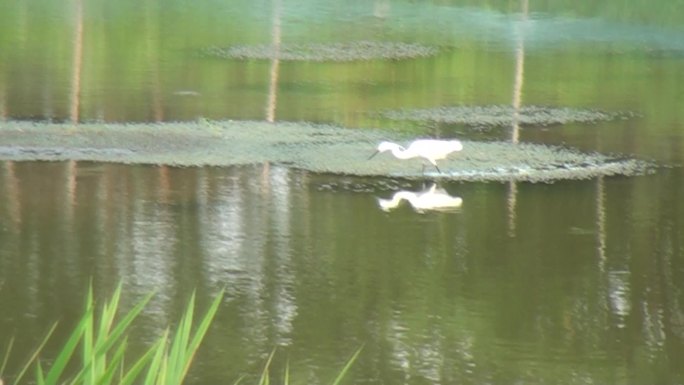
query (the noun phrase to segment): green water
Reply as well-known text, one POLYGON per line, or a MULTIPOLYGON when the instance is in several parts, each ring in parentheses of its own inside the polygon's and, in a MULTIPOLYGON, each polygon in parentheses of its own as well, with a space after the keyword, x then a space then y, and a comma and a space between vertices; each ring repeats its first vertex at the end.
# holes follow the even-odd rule
POLYGON ((364 349, 348 377, 348 383, 395 384, 549 384, 678 384, 684 382, 684 173, 680 167, 684 157, 684 4, 672 1, 605 2, 578 5, 570 1, 522 2, 394 1, 95 1, 0 1, 0 120, 85 123, 196 121, 202 119, 305 121, 359 129, 378 127, 405 135, 455 137, 471 141, 512 140, 514 127, 481 127, 426 121, 397 121, 383 118, 382 111, 457 106, 516 105, 584 109, 626 114, 624 119, 519 128, 519 141, 654 161, 660 166, 652 174, 544 183, 508 182, 444 182, 438 186, 451 196, 463 198, 460 207, 444 211, 419 211, 406 202, 385 212, 378 203, 400 191, 419 192, 431 182, 311 172, 271 163, 229 167, 180 168, 80 162, 0 162, 0 352, 13 335, 17 341, 5 382, 55 320, 62 325, 46 353, 50 354, 80 313, 90 279, 102 298, 122 280, 127 307, 152 290, 158 292, 134 332, 133 349, 140 349, 180 315, 192 290, 197 289, 202 307, 223 287, 227 294, 190 375, 190 384, 229 384, 245 373, 257 376, 270 351, 277 346, 275 373, 289 360, 293 383, 329 383, 347 358, 362 344, 364 349), (436 55, 412 59, 323 62, 222 59, 203 55, 205 48, 272 44, 276 40, 291 44, 318 44, 372 40, 414 43, 437 48, 436 55))

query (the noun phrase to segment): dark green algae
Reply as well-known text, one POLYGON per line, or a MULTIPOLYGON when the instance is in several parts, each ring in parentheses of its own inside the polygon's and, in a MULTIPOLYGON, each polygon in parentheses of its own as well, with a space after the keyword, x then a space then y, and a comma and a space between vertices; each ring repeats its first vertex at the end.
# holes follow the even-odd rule
POLYGON ((628 119, 635 117, 636 113, 620 111, 615 112, 565 107, 541 106, 524 106, 518 109, 508 105, 490 105, 482 106, 474 105, 468 106, 463 105, 459 106, 444 106, 420 109, 404 109, 383 111, 379 114, 387 119, 423 122, 432 122, 452 124, 460 124, 471 127, 483 128, 504 127, 510 127, 514 124, 525 126, 542 126, 561 125, 572 123, 589 124, 604 121, 628 119))
POLYGON ((599 176, 622 175, 628 176, 645 173, 651 168, 651 164, 637 159, 582 152, 567 148, 528 143, 488 142, 464 141, 464 151, 451 154, 449 158, 438 162, 442 173, 420 159, 398 160, 387 152, 368 160, 380 140, 390 140, 405 144, 416 138, 376 129, 353 129, 303 123, 270 123, 258 121, 200 121, 196 122, 143 124, 48 124, 25 122, 0 122, 0 159, 19 161, 59 161, 70 160, 182 166, 233 166, 259 164, 268 162, 319 173, 359 176, 379 176, 412 179, 428 178, 447 180, 476 181, 521 181, 548 182, 565 179, 585 179, 599 176))
POLYGON ((366 41, 357 41, 353 42, 296 44, 282 44, 278 46, 268 45, 239 45, 224 47, 211 47, 201 50, 204 56, 224 59, 245 60, 273 60, 319 62, 341 62, 379 60, 399 60, 433 56, 438 52, 438 48, 413 43, 366 41))

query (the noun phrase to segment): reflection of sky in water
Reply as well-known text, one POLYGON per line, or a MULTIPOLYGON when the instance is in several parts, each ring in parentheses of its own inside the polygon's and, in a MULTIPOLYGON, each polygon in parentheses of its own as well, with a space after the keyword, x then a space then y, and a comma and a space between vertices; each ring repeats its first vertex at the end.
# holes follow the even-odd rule
POLYGON ((133 218, 131 232, 131 249, 123 251, 123 255, 130 257, 130 265, 124 270, 124 275, 130 278, 138 293, 142 295, 153 292, 157 293, 144 311, 154 314, 162 326, 169 323, 170 296, 175 285, 173 271, 173 251, 174 247, 173 234, 177 233, 176 224, 168 207, 154 204, 150 202, 139 201, 135 204, 132 214, 133 218))
POLYGON ((253 180, 246 189, 239 178, 230 176, 223 178, 220 187, 213 196, 203 198, 212 202, 202 207, 206 210, 202 213, 202 237, 203 248, 206 252, 206 277, 217 287, 226 286, 228 298, 246 300, 250 311, 242 316, 249 318, 249 327, 244 338, 246 343, 253 344, 257 341, 267 346, 269 325, 273 326, 278 344, 287 344, 292 327, 292 322, 297 313, 297 307, 292 292, 294 276, 290 268, 291 250, 289 245, 290 195, 289 170, 276 167, 268 169, 263 177, 253 180), (268 250, 275 250, 274 261, 268 260, 268 250), (260 196, 260 200, 247 195, 260 196), (277 271, 269 272, 269 266, 277 271))
MULTIPOLYGON (((437 45, 458 47, 467 41, 476 40, 492 49, 512 50, 521 36, 525 39, 527 49, 552 49, 564 44, 581 43, 621 44, 637 49, 684 50, 684 30, 669 29, 651 25, 635 25, 598 18, 575 18, 535 12, 534 4, 530 4, 530 13, 526 19, 519 13, 508 14, 497 11, 465 7, 430 5, 422 2, 382 1, 323 2, 297 1, 283 1, 281 21, 285 43, 290 39, 304 42, 314 40, 339 41, 340 34, 325 32, 332 23, 340 23, 339 28, 345 29, 344 40, 372 39, 383 40, 405 40, 408 32, 418 41, 434 39, 437 45), (311 34, 319 26, 322 30, 311 34)), ((268 25, 272 17, 271 1, 243 5, 235 8, 268 25)))

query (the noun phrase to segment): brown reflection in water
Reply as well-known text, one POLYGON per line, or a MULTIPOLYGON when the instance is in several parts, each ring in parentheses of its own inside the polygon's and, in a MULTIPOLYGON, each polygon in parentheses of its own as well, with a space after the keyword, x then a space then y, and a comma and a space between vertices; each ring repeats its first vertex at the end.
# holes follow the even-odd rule
POLYGON ((0 80, 0 121, 6 121, 7 119, 8 113, 7 108, 6 89, 4 80, 0 80))
POLYGON ((83 42, 83 5, 82 0, 75 0, 74 14, 76 25, 74 33, 73 65, 71 83, 70 108, 70 121, 74 124, 79 123, 81 82, 82 70, 83 42))
POLYGON ((71 160, 66 163, 65 190, 65 206, 68 219, 70 223, 73 219, 75 207, 77 203, 77 186, 78 164, 75 160, 71 160))
POLYGON ((12 161, 5 161, 3 165, 2 186, 5 188, 3 194, 6 198, 3 203, 7 206, 7 214, 12 224, 12 231, 14 234, 18 233, 22 221, 21 214, 21 198, 19 181, 16 175, 16 164, 12 161))
POLYGON ((171 184, 169 172, 169 167, 165 165, 158 166, 158 177, 159 183, 158 196, 160 203, 169 203, 171 195, 171 184))
MULTIPOLYGON (((511 136, 511 142, 516 145, 519 141, 520 132, 520 126, 519 122, 520 118, 519 113, 522 102, 522 93, 524 81, 524 31, 517 31, 517 42, 515 60, 515 71, 512 104, 514 112, 511 136)), ((509 185, 507 201, 508 213, 508 235, 514 238, 516 231, 516 226, 517 186, 517 182, 511 181, 509 185)), ((529 8, 528 0, 522 0, 521 5, 521 19, 517 25, 523 28, 528 18, 529 8)))
POLYGON ((277 106, 277 89, 279 74, 279 66, 280 62, 279 55, 281 44, 281 0, 273 0, 272 36, 272 46, 275 52, 271 62, 268 98, 266 108, 266 122, 275 122, 275 114, 277 106))
MULTIPOLYGON (((524 31, 517 30, 517 44, 515 52, 515 72, 513 94, 512 104, 514 112, 513 123, 511 138, 512 143, 517 144, 519 141, 520 130, 519 121, 519 113, 522 102, 522 92, 524 81, 524 58, 525 54, 524 43, 524 31)), ((524 27, 528 19, 529 7, 528 0, 522 0, 521 7, 521 19, 517 25, 520 27, 524 27)))
POLYGON ((599 271, 603 272, 605 271, 606 255, 606 220, 605 199, 604 178, 603 176, 599 176, 596 181, 596 221, 597 231, 596 235, 597 239, 597 251, 599 267, 599 271))
POLYGON ((153 4, 157 4, 157 2, 146 1, 145 4, 146 19, 144 24, 146 28, 145 39, 146 45, 147 61, 150 67, 149 71, 151 78, 151 89, 153 118, 155 122, 160 122, 164 120, 164 112, 161 88, 158 48, 159 44, 158 28, 154 28, 160 23, 157 21, 152 21, 154 13, 153 4))

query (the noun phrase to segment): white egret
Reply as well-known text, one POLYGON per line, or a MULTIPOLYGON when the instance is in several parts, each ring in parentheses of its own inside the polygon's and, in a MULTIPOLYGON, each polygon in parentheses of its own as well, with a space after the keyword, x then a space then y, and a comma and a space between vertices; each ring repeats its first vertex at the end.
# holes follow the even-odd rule
POLYGON ((397 159, 407 159, 417 157, 421 157, 427 160, 441 173, 441 171, 437 165, 436 161, 446 158, 450 153, 460 151, 464 148, 460 140, 456 140, 419 139, 414 141, 409 144, 408 149, 396 143, 384 141, 379 144, 376 150, 368 159, 372 158, 379 153, 390 151, 397 159))
POLYGON ((378 198, 378 204, 382 210, 387 211, 395 208, 400 204, 402 200, 407 200, 415 210, 421 212, 429 210, 440 210, 445 211, 460 208, 463 202, 462 198, 449 195, 443 188, 437 188, 436 184, 432 184, 431 188, 418 192, 414 192, 402 190, 395 193, 391 199, 384 199, 378 198))

